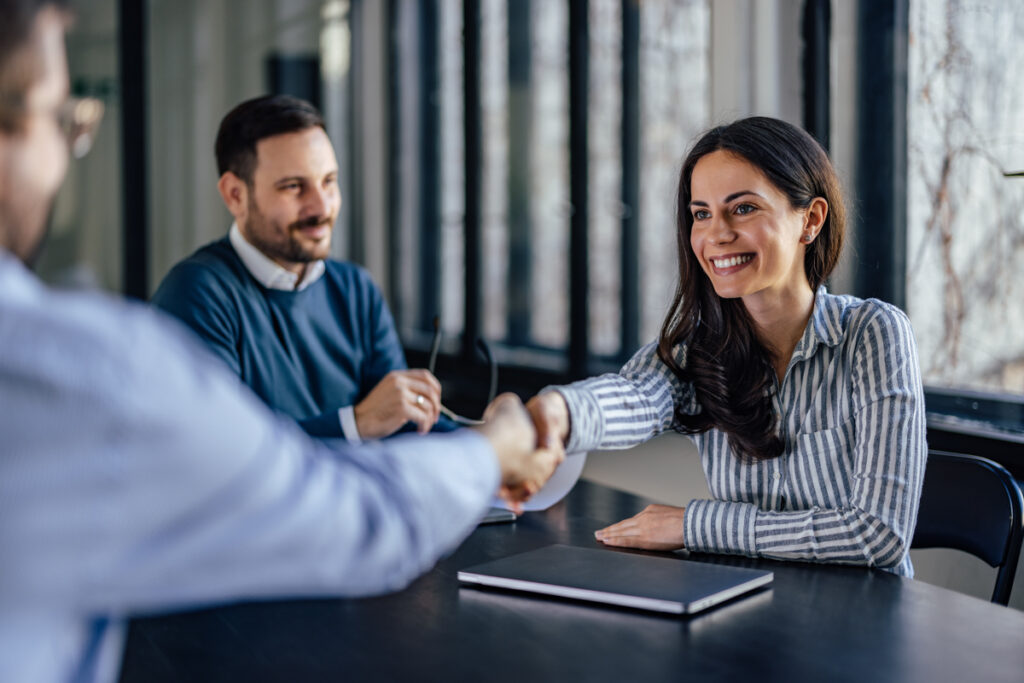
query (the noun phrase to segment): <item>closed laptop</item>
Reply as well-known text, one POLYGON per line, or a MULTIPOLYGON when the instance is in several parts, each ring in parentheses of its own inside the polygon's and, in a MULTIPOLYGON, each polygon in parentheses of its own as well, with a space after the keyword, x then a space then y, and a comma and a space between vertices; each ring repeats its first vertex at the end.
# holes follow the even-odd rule
POLYGON ((532 551, 469 567, 458 572, 458 580, 464 584, 499 588, 675 614, 692 614, 770 584, 773 580, 773 572, 665 557, 634 554, 607 549, 552 545, 532 551))

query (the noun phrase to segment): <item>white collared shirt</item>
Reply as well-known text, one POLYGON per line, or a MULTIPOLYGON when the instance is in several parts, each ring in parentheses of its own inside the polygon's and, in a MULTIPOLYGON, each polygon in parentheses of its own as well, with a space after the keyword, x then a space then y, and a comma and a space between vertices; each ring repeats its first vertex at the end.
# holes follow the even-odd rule
POLYGON ((324 274, 326 267, 323 260, 316 260, 307 265, 302 280, 298 281, 298 276, 279 265, 246 240, 238 227, 237 222, 233 222, 229 231, 229 241, 247 269, 258 282, 268 289, 288 291, 301 291, 314 283, 324 274))
MULTIPOLYGON (((325 274, 326 266, 323 260, 314 261, 307 265, 303 278, 299 281, 298 276, 279 265, 246 240, 236 222, 232 222, 229 232, 229 241, 245 267, 258 282, 268 289, 287 291, 300 291, 313 284, 325 274)), ((359 433, 354 413, 354 406, 343 406, 337 412, 342 431, 347 441, 354 444, 363 443, 359 433)))

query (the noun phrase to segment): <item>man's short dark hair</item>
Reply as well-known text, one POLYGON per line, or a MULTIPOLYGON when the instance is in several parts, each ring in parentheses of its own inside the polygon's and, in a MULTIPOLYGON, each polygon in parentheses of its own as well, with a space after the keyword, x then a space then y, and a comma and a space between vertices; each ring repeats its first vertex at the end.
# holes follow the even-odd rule
POLYGON ((230 171, 251 186, 257 160, 257 144, 260 140, 278 135, 301 131, 316 127, 325 129, 324 121, 319 111, 311 104, 301 99, 285 95, 267 95, 248 100, 237 106, 225 116, 220 125, 215 145, 215 151, 219 176, 230 171))
POLYGON ((23 105, 28 92, 43 75, 44 68, 40 52, 29 43, 34 37, 33 29, 39 12, 51 7, 55 9, 66 19, 70 17, 67 0, 0 0, 0 131, 9 132, 18 128, 23 114, 20 109, 23 105))

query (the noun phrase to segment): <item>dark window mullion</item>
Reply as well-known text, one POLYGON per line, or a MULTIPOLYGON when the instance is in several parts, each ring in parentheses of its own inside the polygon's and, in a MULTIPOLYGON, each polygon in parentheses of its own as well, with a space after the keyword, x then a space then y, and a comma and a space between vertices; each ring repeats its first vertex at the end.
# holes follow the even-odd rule
POLYGON ((861 297, 875 297, 905 308, 907 145, 908 0, 877 0, 858 4, 857 127, 856 215, 859 219, 857 227, 857 253, 856 294, 861 297))
MULTIPOLYGON (((389 42, 386 54, 388 81, 388 133, 386 143, 389 185, 386 190, 388 199, 385 209, 387 218, 388 281, 391 312, 396 322, 401 326, 403 318, 404 301, 401 295, 403 274, 401 266, 401 214, 398 208, 402 200, 401 147, 401 112, 405 102, 401 95, 401 43, 398 33, 399 0, 387 0, 386 15, 386 33, 389 42)), ((364 230, 366 226, 350 224, 351 231, 364 230)), ((350 176, 356 167, 349 162, 350 176)), ((357 133, 350 123, 351 135, 357 133)))
POLYGON ((830 147, 830 47, 831 5, 830 0, 805 0, 801 30, 803 43, 802 67, 803 83, 803 126, 827 151, 830 147))
POLYGON ((622 152, 621 297, 620 306, 621 312, 620 357, 627 357, 638 348, 640 312, 639 299, 639 176, 640 156, 639 17, 638 0, 622 0, 622 125, 621 140, 622 152))
POLYGON ((346 173, 347 183, 344 206, 347 211, 348 229, 348 260, 361 264, 366 264, 365 195, 363 176, 359 169, 363 168, 365 153, 361 132, 365 125, 362 106, 364 85, 364 61, 365 47, 364 32, 365 14, 362 0, 353 0, 349 7, 348 19, 351 37, 350 50, 350 66, 346 80, 345 107, 348 124, 348 148, 346 173))
POLYGON ((440 93, 439 36, 439 9, 437 0, 423 0, 417 4, 419 11, 419 63, 421 88, 419 102, 420 117, 419 156, 419 216, 420 232, 418 329, 431 330, 434 317, 440 315, 441 295, 441 265, 440 261, 441 215, 440 93))
POLYGON ((144 300, 148 298, 149 254, 149 240, 148 192, 147 131, 146 80, 148 22, 147 3, 133 0, 120 0, 119 5, 119 49, 118 62, 120 70, 121 100, 121 136, 123 187, 122 227, 123 231, 123 291, 125 295, 144 300))
POLYGON ((571 217, 570 232, 569 370, 572 377, 583 377, 588 374, 589 360, 589 320, 587 299, 589 295, 588 248, 588 99, 589 55, 588 0, 569 0, 568 52, 569 62, 569 149, 571 217))
POLYGON ((482 199, 482 120, 480 77, 480 0, 463 0, 464 127, 465 209, 464 225, 465 255, 464 320, 463 355, 472 356, 475 340, 483 336, 481 292, 483 288, 482 273, 481 203, 482 199))
POLYGON ((507 285, 508 299, 507 343, 514 346, 529 344, 531 336, 531 294, 532 290, 530 217, 532 128, 531 49, 531 0, 508 0, 509 147, 508 201, 509 264, 507 285))

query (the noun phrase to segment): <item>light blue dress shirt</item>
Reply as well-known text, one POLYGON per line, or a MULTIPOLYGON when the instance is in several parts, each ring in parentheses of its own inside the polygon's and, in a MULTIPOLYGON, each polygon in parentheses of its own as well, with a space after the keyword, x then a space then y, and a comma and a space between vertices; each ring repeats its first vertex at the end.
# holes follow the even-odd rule
POLYGON ((50 291, 8 253, 0 249, 0 681, 89 681, 114 679, 120 663, 125 621, 130 615, 201 606, 215 602, 287 596, 369 595, 400 589, 460 542, 488 507, 499 480, 497 462, 487 440, 469 430, 427 437, 410 436, 358 447, 338 443, 335 449, 307 437, 292 421, 278 418, 178 323, 146 307, 97 295, 50 291))

